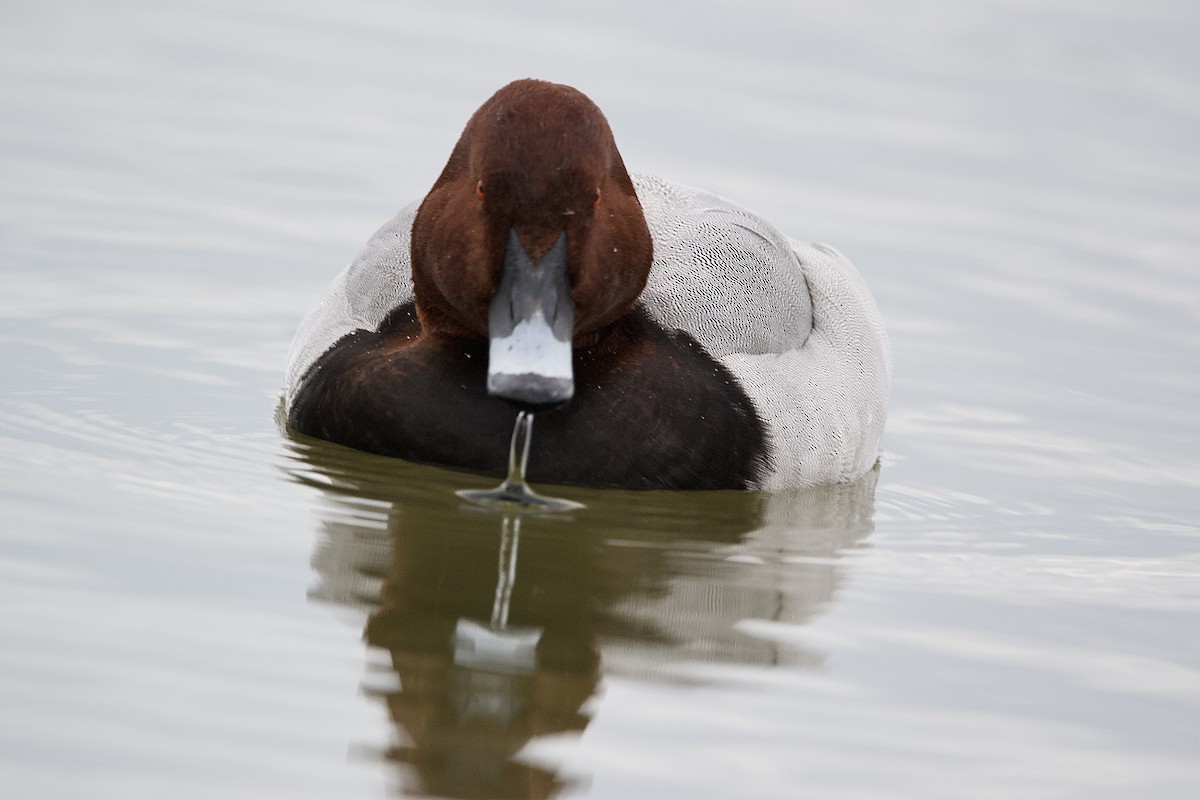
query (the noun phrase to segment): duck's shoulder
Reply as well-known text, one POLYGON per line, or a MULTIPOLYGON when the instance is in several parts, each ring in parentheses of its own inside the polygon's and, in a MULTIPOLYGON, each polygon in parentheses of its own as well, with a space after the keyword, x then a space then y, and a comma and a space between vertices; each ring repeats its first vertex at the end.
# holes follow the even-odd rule
POLYGON ((375 232, 348 266, 335 277, 303 320, 293 339, 288 361, 286 396, 290 399, 300 380, 318 358, 337 341, 358 330, 374 331, 388 314, 413 300, 411 260, 411 239, 412 227, 420 201, 407 206, 375 232))
POLYGON ((687 331, 716 357, 737 353, 760 354, 786 352, 803 346, 812 328, 812 305, 803 267, 792 242, 765 218, 716 194, 649 175, 636 174, 632 177, 653 239, 654 263, 641 301, 652 318, 665 327, 687 331))
POLYGON ((867 471, 876 460, 890 393, 891 359, 887 336, 871 293, 853 265, 842 253, 826 245, 805 243, 785 236, 762 217, 714 194, 646 176, 634 178, 654 240, 656 260, 643 298, 648 312, 661 326, 688 331, 731 373, 764 423, 771 451, 770 467, 758 485, 771 489, 853 480, 867 471))

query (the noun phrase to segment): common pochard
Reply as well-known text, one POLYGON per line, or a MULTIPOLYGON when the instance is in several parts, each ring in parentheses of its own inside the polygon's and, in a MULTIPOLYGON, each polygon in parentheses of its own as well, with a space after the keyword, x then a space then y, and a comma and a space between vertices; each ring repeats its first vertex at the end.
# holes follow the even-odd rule
POLYGON ((875 302, 850 261, 829 246, 791 241, 760 217, 716 196, 654 177, 628 174, 605 117, 594 103, 573 87, 522 79, 503 87, 473 114, 431 191, 380 229, 304 320, 292 345, 285 395, 287 422, 296 431, 369 452, 502 476, 517 410, 537 410, 528 477, 536 482, 652 489, 777 489, 858 479, 877 459, 890 394, 891 362, 888 341, 875 302))

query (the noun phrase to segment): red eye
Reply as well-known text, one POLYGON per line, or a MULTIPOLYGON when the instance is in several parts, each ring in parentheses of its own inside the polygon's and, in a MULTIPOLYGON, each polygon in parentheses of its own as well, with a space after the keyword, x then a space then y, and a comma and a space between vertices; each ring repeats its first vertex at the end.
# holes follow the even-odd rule
POLYGON ((592 208, 596 208, 601 204, 602 196, 602 191, 598 188, 596 190, 596 195, 594 203, 592 208))
POLYGON ((476 198, 480 201, 484 201, 484 193, 481 179, 477 184, 475 188, 475 194, 476 198))

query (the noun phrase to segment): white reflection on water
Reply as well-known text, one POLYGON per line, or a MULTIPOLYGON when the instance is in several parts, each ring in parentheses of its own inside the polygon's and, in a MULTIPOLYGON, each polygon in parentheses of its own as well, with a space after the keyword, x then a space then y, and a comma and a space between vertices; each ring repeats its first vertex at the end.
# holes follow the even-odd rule
MULTIPOLYGON (((502 82, 529 74, 578 84, 607 111, 629 166, 705 187, 747 204, 798 237, 830 241, 851 255, 875 290, 893 337, 897 384, 870 536, 797 553, 786 519, 767 537, 753 524, 725 551, 661 548, 680 565, 660 599, 609 605, 626 618, 675 619, 677 641, 613 643, 583 738, 533 739, 518 759, 579 781, 566 792, 597 797, 963 797, 1056 796, 1190 798, 1200 793, 1198 676, 1200 308, 1200 175, 1198 13, 1194 2, 943 2, 609 4, 582 23, 568 5, 528 2, 421 8, 363 3, 15 2, 0 6, 0 600, 0 759, 7 789, 28 797, 268 797, 383 796, 393 773, 346 752, 388 752, 396 732, 376 697, 363 698, 362 618, 304 598, 330 574, 320 531, 331 519, 321 491, 283 478, 289 460, 272 422, 288 338, 319 290, 381 222, 429 188, 468 114, 502 82), (773 621, 757 603, 780 586, 810 612, 773 621), (704 658, 740 648, 755 659, 704 658)), ((606 559, 640 553, 637 536, 611 535, 606 559)), ((359 587, 364 608, 380 598, 381 576, 359 587)), ((361 525, 370 502, 350 497, 349 526, 361 525)), ((677 509, 661 519, 667 529, 690 518, 677 509)), ((616 526, 623 508, 596 506, 616 526)))

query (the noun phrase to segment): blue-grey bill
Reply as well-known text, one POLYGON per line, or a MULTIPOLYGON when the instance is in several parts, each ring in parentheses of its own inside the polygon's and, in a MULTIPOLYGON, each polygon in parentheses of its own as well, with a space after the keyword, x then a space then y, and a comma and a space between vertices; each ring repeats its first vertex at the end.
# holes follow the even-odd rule
POLYGON ((489 328, 490 342, 487 387, 489 394, 513 401, 537 406, 556 405, 570 400, 574 392, 572 349, 574 303, 570 296, 566 257, 566 236, 563 232, 535 266, 514 231, 510 231, 501 281, 489 309, 489 328))

